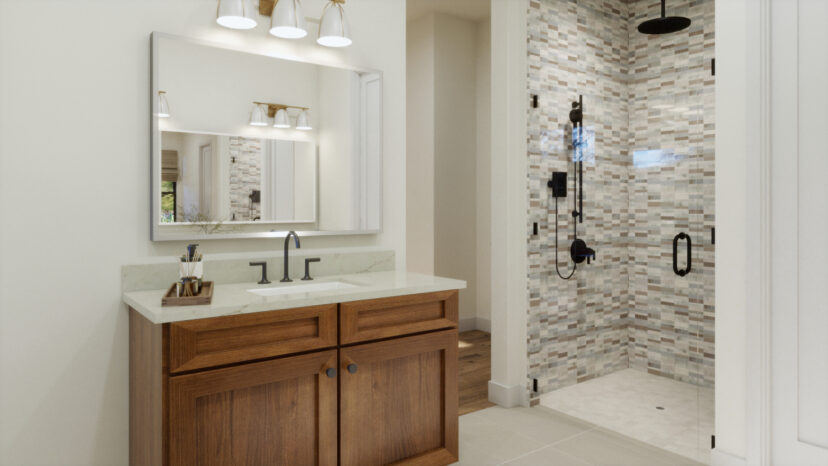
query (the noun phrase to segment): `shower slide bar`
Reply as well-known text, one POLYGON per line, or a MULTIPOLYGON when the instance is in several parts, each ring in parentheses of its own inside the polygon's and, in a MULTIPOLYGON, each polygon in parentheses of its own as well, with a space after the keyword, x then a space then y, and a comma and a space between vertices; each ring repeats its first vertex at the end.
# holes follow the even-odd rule
POLYGON ((675 236, 673 240, 673 267, 674 273, 681 277, 686 276, 691 270, 691 254, 692 244, 691 237, 683 232, 681 232, 675 236), (686 268, 680 270, 678 267, 678 241, 686 239, 686 268))

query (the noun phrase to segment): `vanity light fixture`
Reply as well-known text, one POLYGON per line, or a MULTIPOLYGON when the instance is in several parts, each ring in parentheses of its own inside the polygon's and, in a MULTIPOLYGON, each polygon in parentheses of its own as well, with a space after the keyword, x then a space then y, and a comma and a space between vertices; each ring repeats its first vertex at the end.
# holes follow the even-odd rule
POLYGON ((254 126, 268 126, 268 118, 266 108, 264 105, 258 103, 254 103, 254 106, 251 112, 249 123, 249 125, 254 126))
POLYGON ((297 123, 296 128, 297 130, 308 131, 313 130, 309 122, 308 113, 307 115, 307 110, 302 110, 297 118, 297 123))
POLYGON ((261 113, 251 113, 251 117, 250 124, 256 126, 266 126, 269 118, 274 118, 273 128, 287 129, 292 127, 289 111, 292 109, 299 112, 297 118, 297 129, 304 130, 310 130, 312 129, 308 122, 307 107, 303 107, 280 104, 257 102, 253 102, 254 106, 254 112, 258 111, 261 113))
POLYGON ((330 0, 330 2, 326 5, 320 22, 319 33, 317 43, 324 46, 338 48, 350 46, 352 43, 350 32, 350 27, 344 12, 343 5, 346 0, 330 0))
POLYGON ((245 30, 255 28, 257 24, 256 17, 257 13, 249 0, 219 0, 217 11, 217 17, 216 22, 220 25, 227 28, 245 30))
POLYGON ((306 23, 301 4, 301 0, 277 0, 272 12, 270 34, 277 37, 288 39, 299 39, 305 37, 307 33, 306 23))
POLYGON ((169 118, 170 114, 169 105, 167 100, 165 91, 158 91, 158 112, 157 116, 160 118, 169 118))
MULTIPOLYGON (((217 23, 225 27, 236 29, 251 29, 257 26, 256 13, 271 17, 271 24, 269 32, 273 36, 286 39, 301 39, 308 35, 307 22, 302 9, 301 0, 258 0, 258 11, 254 11, 251 0, 218 0, 217 23)), ((327 0, 319 24, 317 43, 323 46, 338 48, 350 46, 352 43, 350 27, 343 6, 346 0, 327 0)))
POLYGON ((286 129, 291 127, 286 109, 283 108, 276 111, 273 127, 275 128, 286 129))

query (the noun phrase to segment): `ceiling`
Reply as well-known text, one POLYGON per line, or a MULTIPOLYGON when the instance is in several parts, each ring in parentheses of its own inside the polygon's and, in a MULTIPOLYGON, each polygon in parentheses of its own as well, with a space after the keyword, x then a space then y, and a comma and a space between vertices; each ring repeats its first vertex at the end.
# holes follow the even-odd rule
POLYGON ((448 14, 476 22, 490 18, 490 0, 407 0, 407 20, 410 21, 421 17, 433 12, 448 14))

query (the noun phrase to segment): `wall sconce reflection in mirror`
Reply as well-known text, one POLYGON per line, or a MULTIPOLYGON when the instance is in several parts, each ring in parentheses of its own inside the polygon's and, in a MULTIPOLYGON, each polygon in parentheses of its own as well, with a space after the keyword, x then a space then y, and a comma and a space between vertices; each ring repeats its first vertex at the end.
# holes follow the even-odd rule
POLYGON ((267 112, 267 108, 262 104, 254 103, 253 110, 252 108, 249 123, 250 126, 268 126, 267 112))
POLYGON ((290 113, 294 113, 296 122, 295 129, 304 131, 308 131, 313 129, 309 122, 308 111, 308 107, 303 107, 280 104, 257 102, 253 102, 249 123, 252 126, 269 126, 269 117, 274 119, 273 128, 288 129, 293 127, 290 113))

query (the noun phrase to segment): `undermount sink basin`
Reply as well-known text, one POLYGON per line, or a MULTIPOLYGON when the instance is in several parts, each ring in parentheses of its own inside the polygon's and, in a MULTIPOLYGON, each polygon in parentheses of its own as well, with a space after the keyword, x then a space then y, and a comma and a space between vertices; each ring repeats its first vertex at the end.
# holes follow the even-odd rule
POLYGON ((281 295, 327 291, 346 289, 353 288, 358 286, 350 283, 338 281, 329 281, 331 282, 307 283, 284 285, 266 288, 258 288, 246 290, 249 292, 261 296, 274 296, 281 295))

